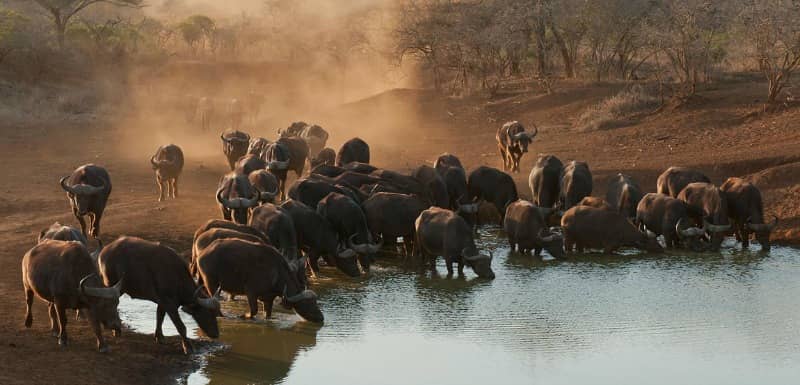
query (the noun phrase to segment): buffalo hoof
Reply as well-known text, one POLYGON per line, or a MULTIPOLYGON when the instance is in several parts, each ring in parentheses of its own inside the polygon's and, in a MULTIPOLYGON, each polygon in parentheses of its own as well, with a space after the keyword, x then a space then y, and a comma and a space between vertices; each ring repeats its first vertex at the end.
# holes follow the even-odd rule
POLYGON ((166 340, 164 336, 156 336, 155 339, 156 343, 159 344, 166 344, 166 340))
POLYGON ((26 328, 30 328, 32 325, 33 319, 32 315, 27 315, 24 324, 26 328))
POLYGON ((60 347, 65 348, 68 346, 68 343, 66 338, 64 337, 59 337, 58 344, 60 347))

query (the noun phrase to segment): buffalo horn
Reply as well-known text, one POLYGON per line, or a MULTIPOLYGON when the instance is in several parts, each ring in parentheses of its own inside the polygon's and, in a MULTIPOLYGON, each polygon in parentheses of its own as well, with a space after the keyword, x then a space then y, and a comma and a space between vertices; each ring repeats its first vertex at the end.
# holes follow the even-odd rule
POLYGON ((111 299, 115 299, 119 298, 121 294, 120 292, 122 285, 122 278, 113 286, 100 288, 94 287, 85 287, 85 284, 88 279, 96 275, 95 273, 91 273, 83 278, 80 282, 79 285, 80 292, 84 295, 93 297, 111 299))

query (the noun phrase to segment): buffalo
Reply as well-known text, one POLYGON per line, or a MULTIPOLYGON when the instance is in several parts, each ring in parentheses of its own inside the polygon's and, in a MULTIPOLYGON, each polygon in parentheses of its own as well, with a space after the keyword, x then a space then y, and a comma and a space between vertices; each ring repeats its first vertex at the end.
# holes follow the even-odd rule
POLYGON ((501 158, 503 159, 503 167, 504 171, 519 172, 519 163, 523 154, 528 152, 528 147, 538 133, 538 129, 534 123, 534 133, 527 132, 522 124, 517 121, 511 121, 506 123, 497 130, 496 138, 501 158))
POLYGON ((248 179, 252 187, 259 193, 259 201, 262 203, 274 203, 279 193, 279 182, 273 174, 265 170, 261 169, 259 170, 253 171, 248 174, 248 179))
POLYGON ((229 173, 221 178, 218 189, 215 195, 224 219, 228 220, 232 219, 239 224, 246 224, 248 220, 249 214, 251 209, 259 204, 260 196, 259 192, 251 185, 247 175, 233 173, 229 173))
POLYGON ((756 239, 759 243, 763 251, 769 251, 770 247, 770 234, 776 226, 778 221, 777 217, 770 223, 765 222, 762 197, 758 188, 754 185, 740 178, 732 177, 727 179, 720 189, 725 196, 728 204, 728 214, 733 223, 736 237, 742 244, 745 248, 749 246, 750 233, 754 233, 756 239))
POLYGON ((346 240, 341 238, 336 228, 324 217, 308 206, 301 202, 290 199, 281 204, 281 208, 290 215, 295 226, 298 246, 305 252, 313 272, 318 274, 319 270, 318 259, 323 256, 329 265, 335 266, 341 271, 351 277, 358 277, 360 273, 355 251, 344 246, 346 240))
POLYGON ((247 296, 249 311, 244 318, 253 318, 258 312, 258 299, 264 304, 267 319, 271 317, 273 301, 276 297, 282 297, 284 306, 292 309, 301 317, 311 322, 322 323, 324 318, 316 300, 316 294, 312 291, 305 289, 305 283, 297 279, 297 272, 304 270, 305 258, 287 262, 281 254, 272 246, 235 239, 222 239, 214 241, 197 258, 198 270, 204 282, 211 287, 218 287, 233 295, 242 294, 247 296))
POLYGON ((413 178, 417 179, 423 186, 424 191, 426 191, 431 204, 443 208, 451 208, 451 199, 449 196, 448 187, 444 180, 434 168, 426 165, 422 165, 415 169, 411 174, 413 178))
POLYGON ((238 174, 248 175, 253 172, 259 170, 265 170, 268 164, 260 156, 252 154, 246 154, 237 160, 234 168, 234 172, 238 174))
POLYGON ((369 145, 363 140, 359 138, 354 138, 349 140, 342 145, 337 153, 336 160, 336 165, 341 167, 352 162, 357 162, 369 164, 370 162, 370 152, 369 145))
POLYGON ((446 170, 450 168, 459 168, 464 169, 463 165, 458 157, 452 154, 448 153, 444 153, 440 155, 434 163, 434 167, 442 176, 446 170))
POLYGON ((162 328, 164 316, 168 315, 180 335, 184 354, 194 351, 186 333, 186 328, 177 312, 179 307, 193 318, 202 331, 210 338, 218 338, 219 332, 216 316, 221 315, 219 302, 214 295, 208 297, 209 291, 202 286, 197 286, 192 278, 187 263, 173 250, 156 242, 147 241, 140 238, 126 236, 119 238, 104 248, 98 258, 99 270, 106 285, 124 278, 120 292, 133 298, 152 301, 157 304, 155 338, 158 343, 164 343, 162 328))
POLYGON ((416 196, 403 194, 382 192, 373 195, 362 204, 367 220, 368 226, 374 236, 380 236, 382 240, 387 240, 391 243, 395 243, 398 237, 402 237, 404 242, 406 257, 414 250, 413 245, 415 230, 415 222, 421 213, 431 205, 416 196))
POLYGON ((698 171, 683 167, 677 167, 673 166, 664 171, 657 179, 657 192, 663 194, 676 198, 681 191, 690 183, 698 182, 711 183, 710 179, 702 173, 698 171))
POLYGON ((159 147, 155 154, 150 160, 153 170, 155 170, 157 182, 159 189, 159 202, 164 200, 165 196, 175 198, 178 196, 177 184, 184 165, 184 154, 179 146, 172 144, 159 147))
POLYGON ((106 353, 109 349, 101 333, 101 324, 107 329, 112 329, 117 336, 121 331, 121 323, 117 310, 122 282, 121 278, 116 280, 114 286, 104 287, 97 274, 97 266, 84 245, 79 242, 54 240, 44 240, 27 252, 22 259, 22 278, 26 301, 25 327, 30 328, 34 319, 31 311, 34 295, 48 302, 52 334, 58 337, 58 344, 63 347, 68 346, 66 309, 87 309, 86 314, 96 337, 98 350, 106 353))
POLYGON ((648 231, 641 231, 625 217, 613 211, 586 206, 575 206, 565 212, 561 221, 564 233, 564 243, 566 252, 572 252, 576 247, 579 252, 583 252, 585 248, 603 249, 604 253, 611 254, 620 247, 629 246, 652 252, 659 252, 663 251, 656 238, 656 234, 648 231))
POLYGON ((248 134, 237 130, 228 130, 221 134, 220 137, 223 143, 223 152, 225 155, 231 171, 235 170, 236 163, 240 158, 248 153, 250 137, 248 134))
POLYGON ((316 209, 320 201, 330 193, 335 192, 349 197, 357 202, 363 201, 363 194, 356 189, 350 188, 351 186, 337 185, 327 180, 311 178, 300 179, 295 182, 289 190, 288 195, 291 199, 302 202, 312 208, 316 209))
POLYGON ((85 246, 88 246, 88 241, 81 231, 71 226, 67 226, 63 225, 58 222, 55 222, 48 228, 40 232, 37 239, 37 244, 45 240, 50 240, 73 241, 79 242, 85 246))
POLYGON ((310 125, 304 122, 293 122, 287 129, 277 131, 280 138, 296 137, 301 138, 306 142, 309 149, 308 154, 310 159, 316 157, 325 146, 329 136, 328 132, 316 124, 310 125))
POLYGON ((586 206, 604 209, 608 210, 612 210, 611 205, 605 200, 603 198, 587 196, 582 199, 578 204, 580 206, 586 206))
POLYGON ((364 174, 370 174, 378 170, 378 168, 368 163, 361 162, 357 161, 353 161, 340 165, 339 166, 337 161, 337 166, 341 167, 345 170, 364 174))
POLYGON ((334 165, 328 164, 320 164, 313 167, 310 171, 310 176, 313 176, 313 174, 325 176, 330 178, 334 178, 348 171, 346 169, 334 165))
POLYGON ((480 166, 474 170, 469 174, 468 181, 469 194, 472 201, 484 200, 494 205, 502 219, 505 214, 507 206, 518 199, 517 189, 513 179, 508 174, 497 169, 485 166, 480 166))
POLYGON ((456 211, 463 216, 470 216, 478 212, 478 204, 473 202, 470 197, 467 180, 466 172, 458 158, 451 154, 446 153, 439 156, 434 164, 434 168, 444 181, 450 202, 447 208, 456 211))
POLYGON ((725 235, 731 228, 728 212, 728 206, 726 195, 718 188, 711 183, 701 182, 689 183, 676 197, 686 203, 689 209, 689 215, 697 225, 702 225, 711 236, 711 248, 714 252, 719 249, 725 235))
POLYGON ((563 164, 555 155, 540 155, 533 167, 529 176, 529 185, 532 195, 532 201, 536 206, 549 208, 555 207, 560 200, 561 175, 563 164))
POLYGON ((567 210, 576 205, 585 197, 591 195, 593 187, 592 175, 586 162, 571 161, 564 166, 561 173, 560 182, 560 199, 559 208, 562 210, 567 210))
POLYGON ((680 200, 664 194, 654 193, 648 193, 639 202, 637 208, 636 221, 642 229, 646 229, 664 237, 665 245, 669 248, 686 247, 695 251, 703 251, 705 247, 701 238, 706 234, 705 229, 691 226, 691 221, 686 203, 680 200))
POLYGON ((247 154, 256 155, 263 158, 263 155, 266 148, 270 143, 268 139, 261 137, 251 138, 248 144, 247 154))
POLYGON ((317 153, 313 155, 310 161, 310 168, 313 170, 318 167, 324 165, 331 166, 335 166, 336 153, 332 148, 325 147, 317 153))
POLYGON ((482 278, 494 279, 495 275, 491 268, 492 254, 487 255, 480 253, 475 243, 471 226, 460 216, 453 211, 436 207, 424 210, 415 221, 416 239, 416 247, 424 258, 428 258, 432 271, 436 273, 435 257, 440 255, 444 257, 449 276, 453 275, 453 262, 457 262, 459 275, 463 277, 463 269, 465 265, 471 267, 476 274, 482 278))
POLYGON ((298 248, 297 235, 294 223, 291 216, 287 211, 276 205, 267 203, 258 207, 253 210, 250 220, 250 226, 264 233, 270 241, 270 244, 276 247, 288 260, 294 260, 299 257, 298 248))
POLYGON ((201 129, 204 132, 209 131, 211 127, 211 123, 213 118, 214 112, 214 103, 212 99, 207 97, 203 97, 199 99, 197 104, 196 113, 197 119, 200 121, 201 129))
POLYGON ((87 164, 78 168, 69 176, 64 177, 59 181, 62 188, 67 194, 70 201, 73 213, 81 225, 81 229, 84 235, 98 238, 100 231, 100 222, 107 202, 112 190, 111 180, 109 175, 105 168, 91 164, 87 164), (87 233, 86 228, 86 224, 83 217, 88 215, 90 219, 91 232, 87 233))
POLYGON ((348 247, 358 253, 360 262, 365 271, 369 269, 371 255, 377 253, 383 245, 383 238, 379 242, 375 242, 368 226, 365 214, 357 202, 347 196, 335 192, 329 194, 319 202, 316 209, 318 213, 332 224, 339 234, 340 240, 345 240, 348 247))
POLYGON ((508 237, 511 251, 518 247, 520 252, 525 253, 534 250, 534 255, 539 256, 543 248, 554 258, 560 258, 564 256, 563 235, 548 226, 548 218, 555 210, 551 208, 538 207, 528 201, 518 200, 507 207, 503 224, 504 229, 508 237))
POLYGON ((628 218, 635 218, 639 202, 644 195, 641 188, 635 180, 630 176, 619 173, 609 180, 607 189, 606 200, 613 210, 618 212, 628 218))

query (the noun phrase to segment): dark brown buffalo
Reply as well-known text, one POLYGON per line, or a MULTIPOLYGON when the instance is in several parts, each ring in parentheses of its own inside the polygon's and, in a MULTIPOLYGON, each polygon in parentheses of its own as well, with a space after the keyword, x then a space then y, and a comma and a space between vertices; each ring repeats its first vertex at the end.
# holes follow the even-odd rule
POLYGON ((329 221, 310 207, 298 201, 291 199, 284 202, 281 206, 291 217, 295 227, 298 246, 306 253, 310 266, 315 273, 319 272, 318 258, 323 257, 330 266, 334 266, 347 275, 353 277, 359 276, 360 272, 355 251, 345 246, 346 240, 340 238, 339 233, 329 221))
POLYGON ((308 153, 309 159, 316 157, 325 146, 329 136, 328 132, 318 125, 310 125, 304 122, 295 122, 285 130, 279 130, 278 134, 280 138, 297 137, 303 139, 307 144, 309 150, 308 153))
POLYGON ((421 213, 430 206, 426 201, 412 195, 382 192, 373 195, 362 204, 367 220, 368 226, 374 237, 378 237, 394 245, 398 237, 402 237, 406 256, 410 256, 414 249, 415 222, 421 213))
POLYGON ((282 297, 284 306, 292 309, 301 317, 312 322, 321 323, 325 320, 316 300, 316 293, 305 289, 305 283, 297 279, 298 271, 304 271, 305 258, 289 262, 272 246, 235 239, 221 239, 213 242, 198 257, 198 270, 204 282, 211 287, 218 287, 234 295, 243 294, 248 298, 249 311, 244 317, 253 318, 258 312, 259 299, 264 305, 267 318, 271 317, 273 301, 276 297, 282 297))
POLYGON ((285 257, 290 260, 296 260, 299 256, 298 249, 297 234, 295 229, 295 225, 290 214, 279 206, 268 203, 253 209, 252 215, 250 221, 250 226, 264 233, 270 239, 270 244, 280 250, 285 257))
POLYGON ((628 218, 635 218, 639 202, 644 195, 641 188, 635 180, 630 176, 619 173, 609 180, 606 197, 606 200, 612 209, 618 212, 628 218))
POLYGON ((436 273, 435 258, 440 255, 444 257, 449 276, 453 275, 453 263, 457 262, 459 275, 463 276, 463 269, 465 265, 471 267, 476 274, 482 278, 494 279, 495 275, 491 268, 492 255, 481 254, 474 242, 472 227, 463 218, 452 211, 436 207, 432 207, 422 212, 415 222, 416 236, 416 246, 423 257, 429 260, 432 272, 436 273))
POLYGON ((604 209, 608 210, 612 210, 611 205, 605 200, 598 197, 594 197, 588 196, 583 198, 583 199, 577 204, 581 206, 586 206, 604 209))
POLYGON ((290 166, 290 152, 288 147, 284 143, 272 142, 265 148, 264 157, 267 163, 267 170, 275 176, 279 183, 280 199, 285 199, 285 186, 289 168, 290 166))
POLYGON ((75 241, 81 243, 85 246, 88 246, 87 238, 81 233, 81 231, 71 226, 67 226, 63 225, 58 222, 55 222, 48 228, 40 232, 37 239, 37 243, 47 240, 75 241))
POLYGON ((609 210, 586 206, 575 206, 564 213, 561 224, 563 228, 565 251, 572 252, 576 247, 579 252, 583 252, 585 248, 601 249, 607 254, 611 254, 619 248, 627 246, 653 252, 659 252, 664 251, 657 241, 655 233, 639 231, 628 219, 617 213, 609 210))
POLYGON ((233 229, 225 228, 211 228, 198 235, 193 242, 190 266, 190 272, 192 276, 198 278, 197 266, 196 265, 197 258, 213 241, 220 239, 239 239, 257 243, 268 244, 262 236, 255 235, 238 231, 233 229))
POLYGON ((378 252, 383 244, 383 240, 375 242, 371 232, 370 232, 364 212, 357 202, 347 196, 335 192, 329 194, 319 202, 316 209, 319 214, 330 222, 339 234, 340 239, 345 240, 348 247, 356 252, 359 256, 359 260, 364 270, 368 270, 370 265, 372 255, 378 252))
POLYGON ((312 168, 310 172, 310 176, 314 174, 319 175, 325 176, 331 178, 337 177, 348 170, 337 166, 325 164, 321 164, 312 168))
POLYGON ((711 183, 710 179, 702 173, 698 171, 683 167, 677 167, 673 166, 664 171, 657 179, 657 192, 663 194, 673 197, 677 197, 680 192, 690 183, 699 182, 711 183))
POLYGON ((309 147, 304 139, 297 137, 282 137, 276 141, 288 148, 289 158, 288 170, 294 171, 298 178, 302 176, 305 166, 306 161, 309 156, 309 147))
POLYGON ((248 154, 256 155, 263 158, 264 152, 267 146, 271 142, 267 139, 262 137, 255 138, 251 138, 249 141, 247 153, 248 154))
POLYGON ((459 168, 464 169, 463 165, 458 157, 452 154, 446 153, 441 154, 434 163, 434 167, 438 173, 443 176, 446 170, 450 168, 459 168))
POLYGON ((139 237, 121 237, 104 248, 98 257, 99 270, 106 285, 118 281, 124 277, 121 292, 133 298, 152 301, 157 304, 155 338, 158 343, 164 343, 162 328, 164 316, 168 315, 181 337, 183 351, 187 354, 193 351, 190 340, 186 336, 186 328, 178 313, 178 308, 191 315, 203 332, 211 338, 218 338, 219 332, 216 316, 220 315, 220 304, 214 296, 208 297, 208 291, 202 286, 197 286, 192 278, 187 263, 173 250, 159 243, 147 241, 139 237))
POLYGON ((250 136, 246 133, 236 130, 229 130, 224 132, 220 135, 223 145, 223 152, 225 155, 231 171, 235 170, 236 161, 243 156, 247 154, 250 142, 250 136))
POLYGON ((561 175, 563 164, 555 155, 540 155, 530 173, 528 182, 532 193, 532 201, 536 206, 550 208, 555 207, 559 201, 560 193, 561 175))
POLYGON ((240 224, 247 224, 250 210, 258 205, 260 196, 259 192, 251 185, 247 175, 233 173, 229 173, 220 180, 219 187, 215 195, 223 216, 227 220, 233 220, 240 224))
POLYGON ((432 166, 422 165, 413 170, 411 176, 422 183, 424 191, 426 191, 431 205, 437 206, 443 208, 449 209, 451 204, 447 186, 444 180, 436 171, 432 166))
POLYGON ((264 169, 249 172, 248 179, 252 186, 259 194, 259 201, 262 203, 274 203, 279 193, 279 182, 273 174, 265 170, 264 169))
POLYGON ((164 200, 165 196, 168 197, 177 198, 178 193, 177 184, 184 165, 184 154, 179 146, 172 144, 159 147, 155 154, 150 161, 152 167, 156 174, 157 182, 159 189, 159 202, 164 200))
POLYGON ((685 247, 694 251, 704 251, 706 247, 702 241, 705 232, 704 228, 692 227, 686 204, 682 201, 664 194, 648 193, 640 200, 637 209, 636 222, 641 228, 649 230, 656 234, 664 237, 666 248, 673 248, 685 247))
POLYGON ((505 214, 507 206, 518 199, 516 186, 510 175, 497 169, 485 166, 480 166, 474 170, 469 174, 468 183, 470 198, 474 202, 483 200, 494 205, 502 219, 505 214))
POLYGON ((587 163, 575 161, 570 161, 563 167, 560 179, 560 201, 559 208, 564 211, 569 209, 576 205, 585 197, 591 195, 593 188, 593 179, 587 163))
POLYGON ((352 162, 358 162, 368 164, 370 163, 370 151, 369 146, 363 139, 355 137, 349 140, 342 145, 337 153, 336 160, 336 165, 341 167, 352 162))
POLYGON ((65 347, 68 342, 66 309, 84 309, 97 340, 97 346, 100 352, 107 352, 109 349, 102 335, 101 324, 107 329, 112 329, 117 336, 121 330, 121 322, 118 315, 117 308, 119 301, 121 283, 118 279, 112 287, 104 287, 97 274, 97 267, 84 245, 79 242, 54 240, 44 240, 27 252, 22 260, 22 279, 26 300, 26 308, 25 327, 30 328, 33 321, 33 316, 31 311, 34 295, 48 302, 52 334, 58 337, 59 346, 65 347))
POLYGON ((259 237, 266 245, 271 243, 264 233, 248 225, 239 224, 225 220, 215 219, 210 219, 195 231, 193 238, 193 244, 196 242, 198 237, 203 233, 213 228, 220 228, 229 229, 259 237))
POLYGON ((749 247, 750 234, 754 233, 757 240, 761 246, 762 250, 766 251, 770 251, 770 235, 779 220, 776 216, 771 223, 766 223, 764 213, 762 196, 758 188, 754 185, 740 178, 732 177, 727 179, 720 189, 726 197, 728 205, 728 214, 733 223, 736 238, 742 243, 743 247, 749 247))
POLYGON ((503 225, 509 240, 510 248, 512 252, 518 247, 520 252, 527 253, 533 250, 537 257, 544 248, 553 258, 560 258, 564 256, 563 237, 560 233, 556 232, 548 226, 548 219, 556 209, 538 207, 528 201, 518 200, 507 207, 503 225))
POLYGON ((500 154, 503 161, 503 167, 504 171, 519 172, 519 162, 524 153, 528 153, 528 147, 538 133, 538 129, 534 123, 534 132, 531 133, 526 131, 522 124, 517 121, 509 121, 499 128, 496 137, 500 154))
POLYGON ((90 163, 77 168, 70 176, 63 177, 60 181, 61 188, 66 192, 71 204, 73 213, 80 223, 83 234, 98 239, 100 232, 100 222, 109 197, 112 191, 112 187, 109 175, 105 168, 90 163), (91 230, 88 234, 83 217, 89 215, 91 230))
POLYGON ((717 187, 710 183, 702 182, 695 182, 689 184, 678 194, 677 199, 681 200, 687 204, 689 211, 689 215, 697 226, 702 226, 710 234, 711 240, 711 250, 718 251, 725 235, 731 228, 728 212, 728 203, 725 195, 717 187))
POLYGON ((319 151, 310 161, 310 167, 312 171, 316 168, 322 165, 335 166, 336 151, 331 148, 326 147, 319 151))
POLYGON ((239 174, 248 175, 253 172, 259 170, 265 170, 268 164, 258 155, 250 154, 246 154, 237 160, 235 165, 234 172, 239 174))
POLYGON ((315 178, 298 179, 289 190, 288 195, 290 198, 301 202, 316 210, 319 203, 324 197, 333 192, 345 195, 358 202, 362 202, 367 197, 356 189, 351 188, 351 186, 337 185, 326 180, 315 178))

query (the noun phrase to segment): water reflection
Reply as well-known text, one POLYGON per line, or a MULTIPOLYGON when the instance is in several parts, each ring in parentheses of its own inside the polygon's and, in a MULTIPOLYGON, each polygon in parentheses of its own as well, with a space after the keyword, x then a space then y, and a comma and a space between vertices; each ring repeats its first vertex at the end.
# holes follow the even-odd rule
MULTIPOLYGON (((525 384, 536 383, 663 384, 686 383, 734 384, 793 384, 800 376, 800 308, 796 299, 800 296, 800 251, 775 246, 769 254, 760 253, 757 246, 742 251, 731 239, 725 243, 722 254, 669 252, 652 256, 628 249, 613 257, 590 253, 559 260, 510 253, 500 229, 490 226, 479 230, 479 244, 494 251, 496 280, 439 276, 406 265, 397 257, 383 257, 366 277, 351 280, 331 268, 312 281, 327 319, 321 329, 305 322, 289 312, 281 312, 268 321, 222 320, 222 341, 228 348, 210 356, 204 368, 190 377, 188 383, 233 384, 251 383, 400 384, 429 383, 444 384, 525 384)), ((244 301, 223 303, 225 314, 244 313, 244 301)), ((152 320, 154 311, 141 313, 152 320)), ((123 319, 135 314, 123 311, 123 319)), ((445 269, 440 257, 438 269, 445 269)))

